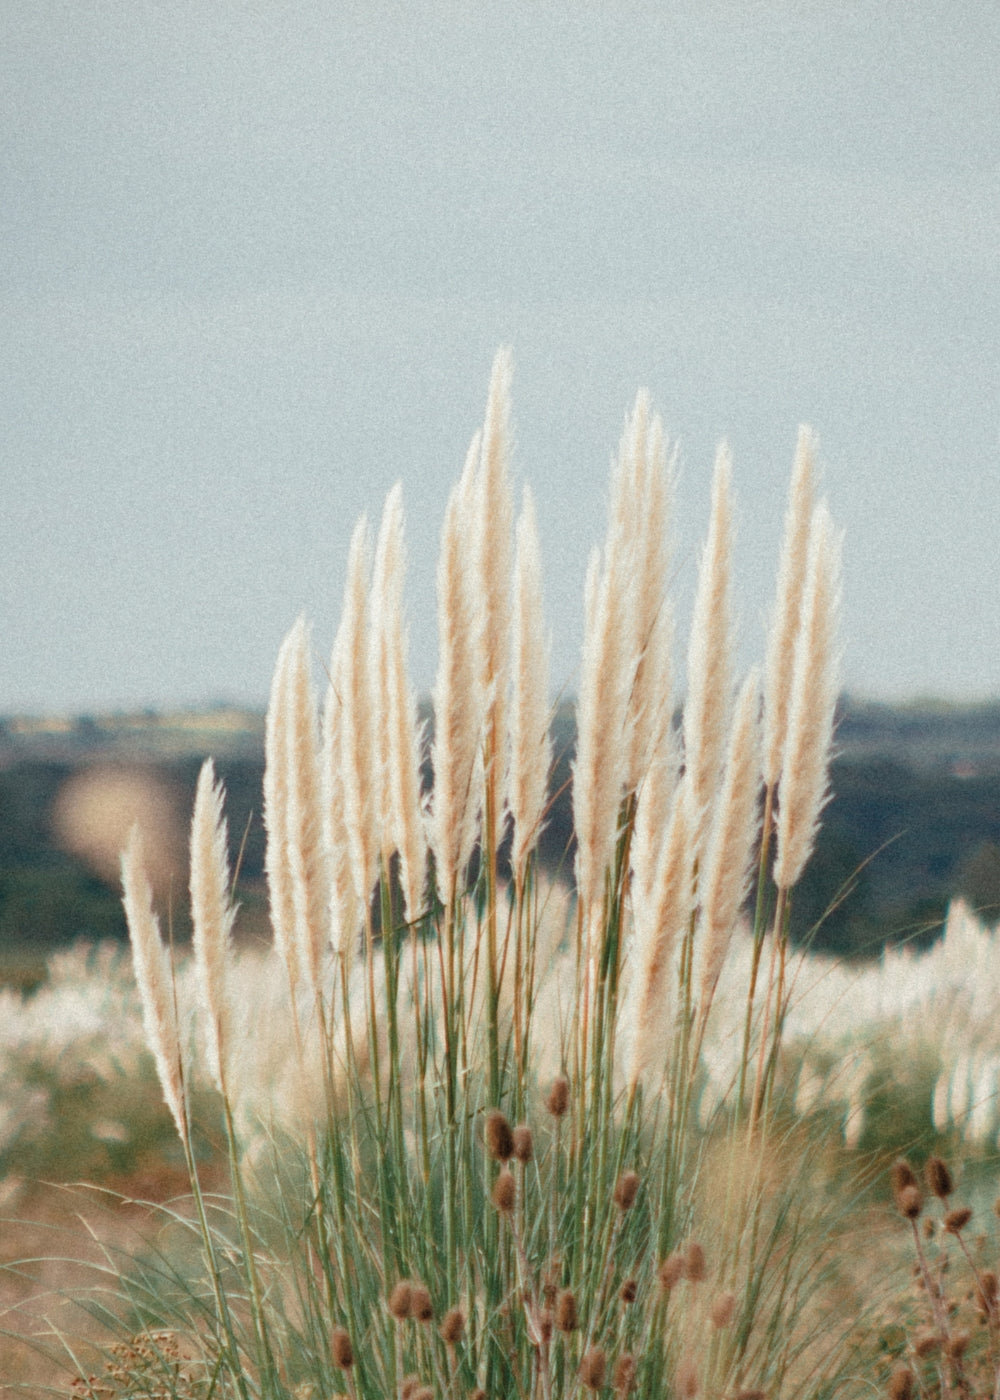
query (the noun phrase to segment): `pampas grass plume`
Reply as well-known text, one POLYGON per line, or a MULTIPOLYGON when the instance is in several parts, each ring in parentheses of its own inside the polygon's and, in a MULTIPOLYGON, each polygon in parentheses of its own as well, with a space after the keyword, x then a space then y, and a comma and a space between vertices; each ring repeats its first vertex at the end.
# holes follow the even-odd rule
POLYGON ((778 887, 788 889, 796 883, 813 848, 821 811, 827 798, 827 780, 838 686, 839 654, 837 634, 840 604, 840 538, 834 530, 827 506, 822 502, 814 509, 811 525, 801 623, 796 643, 787 737, 784 746, 778 792, 777 847, 773 878, 778 887))
POLYGON ((311 680, 310 630, 300 618, 286 639, 283 693, 286 777, 284 784, 286 804, 285 833, 299 966, 307 973, 314 995, 320 995, 323 959, 329 940, 329 912, 330 892, 326 845, 323 840, 323 821, 320 768, 320 744, 315 697, 311 680))
POLYGON ((152 906, 152 894, 145 872, 141 836, 138 827, 133 827, 121 861, 123 900, 132 949, 133 960, 147 1042, 153 1054, 164 1097, 182 1141, 186 1144, 188 1139, 183 1086, 183 1064, 172 968, 168 952, 161 939, 158 920, 152 906))
POLYGON ((401 483, 397 483, 386 498, 377 544, 372 590, 372 630, 380 714, 381 824, 382 853, 386 868, 394 849, 400 854, 400 877, 407 921, 413 922, 423 910, 427 851, 420 786, 421 736, 415 699, 408 680, 406 631, 403 616, 403 582, 405 571, 405 553, 401 483))
POLYGON ((508 804, 513 824, 512 866, 522 882, 528 857, 538 839, 546 800, 552 748, 549 726, 549 662, 550 642, 545 632, 542 608, 540 556, 533 494, 525 485, 521 514, 517 522, 513 601, 512 685, 510 715, 511 752, 508 786, 508 804))
POLYGON ((272 681, 265 723, 265 763, 263 783, 264 802, 263 815, 266 835, 265 869, 274 942, 284 964, 293 996, 302 971, 295 939, 295 912, 289 851, 288 822, 288 789, 289 767, 287 760, 289 709, 287 698, 289 660, 295 628, 283 641, 278 656, 272 681))
POLYGON ((813 508, 815 439, 810 429, 804 425, 799 432, 779 563, 777 595, 768 636, 764 675, 765 687, 763 771, 765 783, 773 787, 779 776, 783 747, 785 742, 793 674, 795 643, 800 620, 807 561, 811 517, 813 508))
POLYGON ((355 893, 362 909, 366 908, 375 880, 380 842, 377 827, 376 783, 372 778, 379 770, 372 719, 373 705, 368 587, 370 563, 370 537, 367 521, 363 516, 352 533, 342 613, 331 664, 331 683, 337 688, 340 704, 340 753, 345 821, 355 893))
POLYGON ((478 435, 471 444, 462 477, 450 496, 443 523, 437 572, 438 666, 433 694, 434 732, 432 759, 434 778, 431 835, 440 897, 448 904, 453 903, 475 840, 477 811, 474 781, 481 737, 482 701, 474 638, 478 626, 466 557, 466 544, 472 476, 479 450, 478 435))
POLYGON ((759 696, 758 676, 754 669, 743 684, 735 709, 723 779, 705 855, 703 876, 699 881, 701 939, 704 949, 701 982, 701 1017, 706 1018, 717 986, 739 910, 749 890, 755 841, 759 822, 758 802, 760 787, 759 696))
POLYGON ((501 347, 494 359, 482 436, 479 466, 475 478, 472 529, 475 575, 475 597, 480 625, 478 629, 480 690, 485 702, 484 741, 493 765, 487 779, 496 795, 504 792, 507 690, 510 670, 511 577, 513 506, 509 467, 510 449, 510 390, 512 374, 512 356, 509 348, 501 347))
POLYGON ((696 846, 700 849, 718 782, 729 725, 732 685, 732 632, 731 576, 733 547, 733 511, 730 486, 731 462, 728 448, 723 444, 717 452, 713 477, 709 528, 699 567, 687 660, 687 697, 683 712, 684 762, 689 778, 696 824, 696 846))
POLYGON ((223 813, 223 791, 216 781, 213 761, 210 757, 203 765, 198 779, 192 820, 191 841, 190 886, 194 954, 198 978, 199 993, 208 1024, 207 1042, 209 1069, 218 1090, 225 1092, 227 1054, 230 1048, 231 1012, 226 984, 228 955, 235 912, 230 900, 227 826, 223 813))
MULTIPOLYGON (((670 820, 651 890, 646 891, 637 885, 632 896, 637 946, 624 1009, 624 1023, 632 1028, 631 1048, 626 1066, 626 1078, 631 1089, 655 1063, 664 1063, 664 1029, 667 1019, 672 949, 678 932, 684 926, 691 912, 693 863, 693 829, 688 778, 684 777, 675 790, 670 820)), ((640 795, 640 813, 645 797, 640 795)))

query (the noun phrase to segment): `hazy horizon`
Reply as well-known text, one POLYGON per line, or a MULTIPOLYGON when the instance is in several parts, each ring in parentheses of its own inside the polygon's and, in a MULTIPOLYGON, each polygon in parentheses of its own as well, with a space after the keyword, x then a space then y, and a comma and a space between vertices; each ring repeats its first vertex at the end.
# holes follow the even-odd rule
POLYGON ((818 432, 824 491, 845 537, 844 689, 877 700, 980 700, 1000 695, 1000 160, 1000 10, 969 0, 920 6, 859 0, 832 9, 797 0, 564 7, 547 0, 478 12, 453 3, 315 3, 119 6, 100 0, 49 0, 43 7, 0 5, 2 311, 0 446, 0 713, 69 714, 228 703, 263 705, 280 640, 302 611, 314 621, 318 677, 336 631, 350 531, 362 510, 376 521, 388 488, 403 480, 410 562, 407 598, 414 684, 424 693, 433 682, 436 548, 446 497, 481 417, 495 348, 513 346, 514 482, 530 481, 537 499, 555 688, 576 686, 588 551, 603 538, 608 465, 638 387, 646 387, 679 451, 674 567, 679 672, 716 446, 725 436, 733 449, 741 668, 761 657, 797 427, 807 421, 818 432))

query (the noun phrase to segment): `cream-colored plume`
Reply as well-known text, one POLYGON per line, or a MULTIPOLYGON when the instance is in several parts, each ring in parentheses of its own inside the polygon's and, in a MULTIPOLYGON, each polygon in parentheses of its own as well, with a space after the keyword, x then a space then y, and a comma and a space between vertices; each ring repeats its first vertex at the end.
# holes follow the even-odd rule
POLYGON ((640 390, 622 445, 622 455, 631 459, 636 498, 632 515, 634 563, 629 592, 633 619, 636 666, 630 702, 631 726, 628 789, 637 790, 654 758, 670 745, 673 625, 667 587, 670 554, 668 528, 673 486, 673 458, 667 463, 662 422, 657 414, 650 417, 648 395, 640 390))
POLYGON ((330 938, 329 911, 329 872, 323 830, 319 736, 315 697, 311 677, 311 632, 303 619, 299 619, 288 635, 283 651, 284 686, 282 700, 284 706, 286 827, 287 855, 299 966, 308 978, 313 994, 319 996, 322 984, 322 963, 330 938))
POLYGON ((520 882, 523 878, 526 862, 539 837, 546 802, 552 747, 550 732, 549 681, 550 642, 544 628, 540 555, 533 495, 525 485, 521 515, 517 523, 512 628, 511 757, 507 801, 513 822, 512 864, 520 882))
POLYGON ((184 1099, 184 1071, 173 972, 169 954, 162 941, 157 917, 152 906, 152 893, 145 873, 141 834, 137 826, 133 828, 121 862, 123 900, 132 949, 133 963, 141 1002, 146 1041, 153 1055, 165 1099, 183 1143, 189 1141, 184 1099))
POLYGON ((450 495, 443 526, 437 573, 438 664, 434 690, 433 794, 431 837, 440 896, 448 905, 454 902, 476 838, 481 784, 477 780, 481 756, 483 703, 478 662, 476 598, 466 548, 473 519, 471 495, 480 441, 478 433, 469 449, 461 479, 450 495))
POLYGON ((344 971, 349 972, 362 922, 363 910, 356 891, 347 826, 341 754, 342 735, 341 696, 336 676, 331 676, 324 703, 321 728, 321 766, 324 843, 327 851, 330 888, 331 947, 344 964, 344 971))
POLYGON ((370 563, 370 540, 367 520, 363 517, 355 528, 351 540, 341 619, 334 645, 330 668, 331 684, 337 691, 339 707, 339 754, 345 822, 356 897, 362 909, 366 909, 376 881, 380 842, 377 825, 381 780, 375 737, 368 596, 370 563))
POLYGON ((382 758, 382 808, 381 827, 382 853, 386 871, 393 851, 398 851, 407 922, 415 921, 423 910, 427 849, 420 789, 421 735, 415 699, 408 678, 406 632, 403 611, 403 584, 406 564, 401 484, 397 483, 386 498, 377 546, 372 591, 372 626, 380 697, 378 707, 382 731, 379 748, 382 758))
MULTIPOLYGON (((693 899, 693 822, 688 779, 684 776, 675 788, 669 822, 651 886, 647 892, 635 884, 631 890, 636 943, 632 954, 627 994, 622 1013, 622 1025, 631 1027, 632 1037, 626 1067, 626 1080, 633 1089, 641 1077, 650 1076, 651 1082, 666 1069, 670 1016, 672 956, 676 940, 691 918, 693 899)), ((640 810, 645 797, 641 791, 639 801, 640 810)))
POLYGON ((290 652, 293 645, 290 633, 282 643, 273 676, 265 724, 265 765, 263 782, 264 804, 263 813, 266 836, 265 871, 269 895, 271 921, 275 944, 286 969, 293 998, 302 973, 296 941, 296 921, 289 850, 288 823, 288 729, 290 712, 287 697, 287 678, 290 652))
POLYGON ((615 849, 622 800, 626 792, 631 741, 631 702, 637 662, 636 600, 632 589, 636 555, 634 520, 636 504, 636 457, 623 449, 613 470, 609 522, 603 554, 595 549, 590 558, 585 589, 585 624, 577 716, 577 747, 573 770, 573 816, 577 841, 576 884, 587 928, 600 914, 604 890, 604 876, 615 849))
POLYGON ((231 1011, 227 982, 231 935, 236 911, 231 901, 227 827, 222 786, 216 783, 213 760, 209 758, 203 764, 197 785, 191 830, 190 890, 193 930, 193 945, 200 1001, 205 1019, 209 1070, 218 1090, 226 1092, 228 1059, 231 1052, 231 1011))
POLYGON ((767 640, 764 693, 763 775, 766 786, 772 787, 777 783, 786 734, 792 682, 796 635, 800 624, 802 596, 805 582, 810 526, 814 503, 814 467, 816 440, 810 429, 804 425, 799 431, 779 562, 777 593, 767 640))
POLYGON ((483 739, 490 767, 485 777, 493 796, 493 805, 499 829, 501 799, 504 792, 508 741, 506 715, 510 674, 510 635, 513 504, 510 477, 510 394, 512 359, 510 350, 502 347, 494 358, 481 444, 480 460, 473 484, 472 529, 475 610, 478 616, 477 639, 479 651, 480 692, 484 699, 483 739))
POLYGON ((841 537, 834 529, 825 501, 818 503, 812 515, 800 627, 796 642, 787 736, 783 752, 778 792, 777 845, 773 879, 780 889, 795 885, 813 848, 820 814, 827 797, 828 770, 839 681, 839 634, 841 537))
POLYGON ((754 669, 744 682, 735 707, 723 780, 715 810, 715 816, 705 849, 703 869, 699 875, 699 897, 700 909, 698 941, 702 951, 699 1014, 703 1024, 708 1015, 741 906, 749 891, 750 875, 760 820, 759 801, 761 782, 759 721, 760 707, 759 675, 754 669))
POLYGON ((731 463, 728 448, 723 444, 717 453, 713 478, 711 513, 708 534, 700 562, 687 659, 687 696, 683 713, 684 761, 690 784, 697 835, 696 844, 701 847, 711 816, 713 803, 720 777, 732 703, 732 633, 731 577, 733 545, 733 514, 730 485, 731 463))

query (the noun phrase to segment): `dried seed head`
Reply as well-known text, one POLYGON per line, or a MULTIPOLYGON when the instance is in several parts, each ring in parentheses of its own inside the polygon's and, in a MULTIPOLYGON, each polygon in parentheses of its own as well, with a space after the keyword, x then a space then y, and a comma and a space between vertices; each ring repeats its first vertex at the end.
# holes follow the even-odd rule
POLYGON ((906 1364, 901 1364, 894 1369, 890 1377, 887 1390, 888 1400, 912 1400, 914 1393, 914 1385, 915 1379, 913 1371, 906 1364))
POLYGON ((675 1391, 680 1400, 694 1400, 698 1393, 699 1387, 699 1380, 697 1368, 692 1357, 688 1356, 681 1359, 678 1365, 675 1377, 675 1391))
POLYGON ((440 1334, 446 1345, 452 1346, 459 1341, 464 1331, 465 1323, 465 1314, 461 1307, 456 1306, 449 1309, 443 1317, 439 1330, 440 1334))
POLYGON ((915 1187, 919 1185, 917 1178, 911 1166, 905 1159, 901 1158, 895 1161, 890 1170, 890 1180, 893 1193, 897 1200, 901 1192, 908 1187, 915 1187))
POLYGON ((531 1160, 533 1156, 533 1139, 530 1127, 524 1123, 513 1128, 513 1154, 517 1160, 523 1164, 531 1160))
POLYGON ((917 1185, 907 1185, 896 1193, 896 1203, 899 1210, 904 1217, 910 1220, 918 1219, 923 1207, 922 1193, 917 1185))
POLYGON ((552 1083, 546 1102, 547 1111, 554 1117, 561 1118, 567 1112, 569 1105, 569 1093, 570 1087, 568 1079, 563 1076, 558 1076, 552 1083))
POLYGON ((675 1251, 662 1261, 658 1271, 658 1276, 661 1286, 665 1290, 670 1290, 684 1277, 685 1258, 679 1251, 675 1251))
POLYGON ((579 1323, 575 1295, 571 1289, 564 1289, 559 1294, 556 1301, 555 1318, 555 1324, 559 1331, 567 1334, 577 1330, 579 1323))
POLYGON ((638 1290, 637 1279, 631 1278, 622 1283, 619 1295, 623 1303, 628 1304, 634 1303, 636 1299, 638 1290))
POLYGON ((430 1291, 423 1284, 413 1284, 411 1294, 411 1315, 418 1321, 427 1323, 433 1320, 434 1312, 430 1291))
POLYGON ((935 1354, 940 1348, 940 1339, 934 1331, 923 1331, 916 1334, 913 1339, 913 1348, 917 1357, 922 1358, 935 1354))
POLYGON ((706 1275, 706 1263, 704 1251, 701 1245, 695 1241, 691 1241, 687 1246, 684 1256, 684 1277, 692 1282, 702 1281, 706 1275))
POLYGON ((411 1316, 412 1302, 412 1285, 407 1281, 403 1280, 396 1284, 390 1293, 388 1300, 388 1309, 391 1315, 399 1321, 405 1320, 411 1316))
POLYGON ((427 1385, 419 1384, 410 1392, 408 1400, 435 1400, 434 1391, 432 1387, 427 1385))
POLYGON ((636 1375, 636 1360, 630 1353, 624 1353, 618 1359, 613 1370, 612 1379, 612 1385, 616 1396, 624 1397, 628 1395, 634 1387, 636 1375))
POLYGON ((338 1326, 333 1328, 331 1335, 331 1351, 335 1365, 344 1370, 350 1369, 354 1363, 354 1353, 350 1336, 346 1329, 338 1326))
POLYGON ((944 1218, 943 1227, 946 1232, 958 1235, 968 1223, 972 1216, 972 1210, 968 1207, 959 1207, 947 1212, 944 1218))
POLYGON ((715 1296, 710 1306, 709 1313, 712 1324, 719 1329, 726 1327, 732 1322, 735 1313, 736 1299, 734 1292, 728 1291, 715 1296))
POLYGON ((485 1389, 480 1388, 476 1388, 469 1394, 469 1400, 487 1400, 485 1389))
POLYGON ((997 1273, 991 1270, 985 1270, 978 1273, 976 1288, 976 1300, 981 1311, 988 1316, 995 1316, 997 1311, 999 1282, 997 1273))
POLYGON ((515 1180, 511 1172, 505 1168, 498 1174, 492 1190, 492 1199, 495 1206, 500 1213, 509 1213, 513 1210, 516 1199, 516 1185, 515 1180))
POLYGON ((415 1393, 421 1386, 421 1382, 418 1376, 412 1374, 404 1377, 401 1385, 400 1394, 403 1400, 412 1400, 415 1393))
POLYGON ((613 1197, 615 1204, 623 1211, 629 1210, 633 1205, 637 1195, 640 1183, 640 1178, 636 1172, 630 1170, 621 1174, 618 1179, 614 1190, 613 1197))
POLYGON ((941 1158, 932 1155, 925 1164, 925 1181, 928 1189, 941 1200, 945 1200, 954 1190, 952 1178, 947 1166, 941 1158))
POLYGON ((585 1352, 581 1361, 579 1371, 580 1379, 586 1388, 596 1391, 603 1387, 606 1379, 607 1361, 606 1353, 601 1347, 592 1346, 585 1352))
POLYGON ((554 1321, 552 1312, 548 1309, 543 1309, 540 1313, 538 1319, 538 1324, 541 1341, 546 1344, 550 1341, 553 1333, 554 1321))
POLYGON ((955 1359, 960 1358, 966 1350, 970 1342, 971 1338, 968 1331, 957 1331, 950 1336, 946 1343, 946 1350, 949 1356, 955 1359))
POLYGON ((486 1116, 485 1139, 488 1153, 495 1160, 506 1162, 514 1154, 514 1145, 512 1132, 509 1122, 503 1113, 495 1109, 489 1111, 486 1116))

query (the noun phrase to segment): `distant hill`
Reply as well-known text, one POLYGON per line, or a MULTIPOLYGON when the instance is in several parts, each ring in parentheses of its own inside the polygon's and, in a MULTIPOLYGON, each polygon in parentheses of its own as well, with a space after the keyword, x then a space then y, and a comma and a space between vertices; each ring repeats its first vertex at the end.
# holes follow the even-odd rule
MULTIPOLYGON (((186 879, 182 850, 200 761, 211 753, 225 782, 232 844, 242 847, 239 875, 243 925, 263 934, 266 925, 261 808, 264 719, 260 712, 220 706, 197 712, 116 714, 50 720, 15 716, 0 719, 0 946, 43 950, 78 935, 124 937, 115 869, 127 804, 138 801, 158 825, 165 896, 172 906, 176 931, 183 936, 186 879)), ((961 706, 924 702, 893 706, 844 698, 840 708, 832 788, 818 847, 794 899, 794 932, 804 938, 814 924, 817 947, 850 956, 872 955, 888 940, 933 938, 950 899, 961 892, 989 920, 1000 920, 1000 703, 961 706)), ((554 718, 556 797, 542 841, 542 858, 550 869, 573 869, 569 779, 575 734, 572 706, 562 705, 554 718)))

